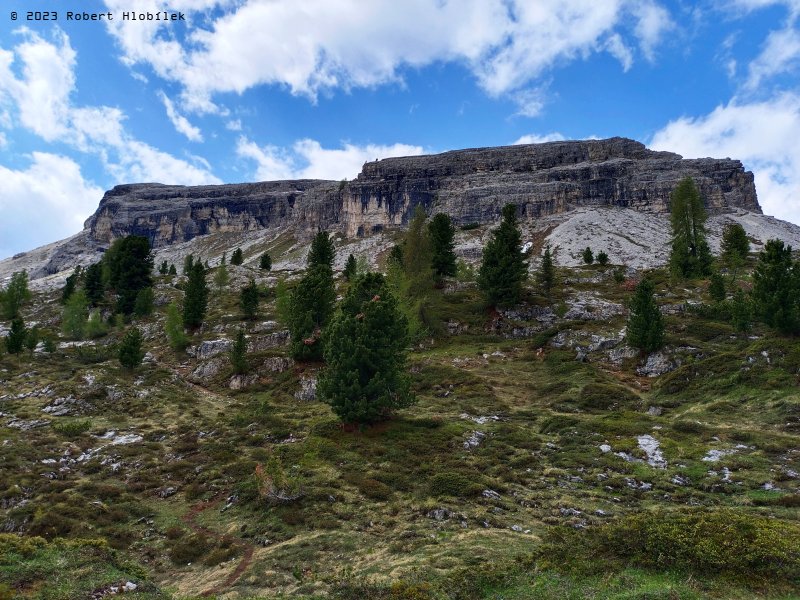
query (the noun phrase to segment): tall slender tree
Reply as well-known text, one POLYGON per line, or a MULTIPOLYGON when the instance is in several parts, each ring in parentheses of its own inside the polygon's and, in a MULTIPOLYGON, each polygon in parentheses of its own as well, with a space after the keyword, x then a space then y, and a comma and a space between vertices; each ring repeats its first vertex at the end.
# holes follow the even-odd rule
POLYGON ((792 260, 792 247, 784 245, 782 240, 772 239, 767 241, 763 250, 759 253, 758 262, 753 273, 752 303, 755 314, 766 323, 784 333, 800 333, 800 263, 792 260))
POLYGON ((454 276, 456 273, 456 258, 454 250, 454 241, 455 229, 449 216, 443 213, 437 213, 432 219, 428 226, 428 233, 431 244, 431 261, 434 272, 438 277, 449 276, 454 276))
POLYGON ((258 287, 252 278, 247 285, 243 287, 240 293, 240 306, 242 310, 243 317, 246 319, 254 319, 258 311, 259 297, 259 292, 258 287))
POLYGON ((28 276, 27 271, 23 270, 14 273, 5 289, 0 294, 0 299, 2 299, 3 312, 6 319, 12 320, 18 316, 21 308, 27 303, 31 296, 28 286, 28 276))
POLYGON ((550 297, 553 288, 555 283, 555 270, 550 247, 549 244, 545 250, 540 267, 536 275, 537 281, 541 287, 542 290, 547 297, 550 297))
POLYGON ((709 275, 711 271, 712 257, 706 239, 705 223, 707 216, 699 191, 693 179, 688 176, 680 181, 671 195, 670 211, 672 230, 672 245, 670 257, 670 266, 673 273, 678 276, 685 278, 709 275))
POLYGON ((98 262, 91 265, 85 270, 84 277, 84 287, 86 294, 88 300, 92 306, 97 306, 103 299, 105 291, 105 287, 103 279, 102 263, 98 262))
POLYGON ((516 205, 508 204, 503 208, 501 225, 492 232, 492 237, 484 249, 482 261, 478 275, 478 284, 491 305, 502 306, 513 305, 519 301, 522 291, 522 284, 525 278, 527 270, 527 265, 521 252, 521 234, 518 227, 516 215, 516 205))
POLYGON ((203 263, 199 261, 193 263, 192 267, 190 271, 187 284, 183 310, 183 322, 185 327, 189 329, 197 329, 202 323, 207 309, 208 295, 208 290, 206 280, 206 272, 203 263))
POLYGON ((333 313, 336 296, 332 270, 325 264, 311 266, 292 292, 288 304, 288 324, 291 336, 291 353, 297 360, 318 360, 322 358, 323 351, 322 334, 333 313))
POLYGON ((629 345, 645 352, 652 352, 664 346, 664 324, 663 319, 654 297, 654 283, 650 280, 644 277, 637 286, 633 296, 629 302, 629 316, 627 327, 626 337, 629 345))
POLYGON ((732 223, 725 226, 721 246, 721 260, 724 265, 730 269, 733 283, 735 282, 739 270, 744 264, 750 252, 750 244, 745 231, 742 225, 738 223, 732 223))
POLYGON ((24 347, 25 341, 27 337, 27 331, 24 323, 21 317, 15 316, 11 321, 11 326, 9 332, 5 338, 5 345, 9 354, 19 354, 24 347))

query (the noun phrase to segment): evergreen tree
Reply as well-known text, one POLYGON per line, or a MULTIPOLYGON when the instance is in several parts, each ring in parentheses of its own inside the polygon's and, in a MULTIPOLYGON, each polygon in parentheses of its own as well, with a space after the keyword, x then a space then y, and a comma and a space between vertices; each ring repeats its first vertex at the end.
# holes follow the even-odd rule
POLYGON ((41 339, 41 334, 37 327, 34 326, 28 330, 25 338, 24 345, 27 350, 29 350, 31 356, 32 356, 38 344, 41 339))
POLYGON ((343 273, 344 278, 348 281, 352 281, 356 274, 357 270, 357 263, 355 258, 353 254, 349 254, 343 273))
MULTIPOLYGON (((594 260, 594 256, 592 251, 590 247, 586 247, 582 254, 583 262, 588 265, 593 264, 594 260)), ((598 257, 599 259, 599 254, 598 257)))
POLYGON ((84 326, 84 336, 91 338, 96 338, 101 337, 107 334, 108 330, 107 324, 103 322, 102 317, 99 310, 93 310, 90 315, 84 326))
POLYGON ((206 272, 202 263, 198 261, 193 264, 189 273, 183 309, 183 323, 186 328, 191 330, 196 329, 202 324, 207 309, 208 295, 208 288, 206 282, 206 272))
POLYGON ((310 269, 316 266, 325 266, 332 271, 335 254, 333 243, 326 231, 319 231, 312 241, 307 260, 307 264, 310 269))
POLYGON ((344 423, 371 423, 389 418, 394 410, 408 406, 414 402, 410 389, 410 381, 405 368, 407 336, 407 324, 381 274, 370 273, 357 279, 348 291, 330 327, 330 334, 326 336, 325 355, 327 367, 319 378, 318 392, 322 400, 328 404, 344 423))
POLYGON ((670 257, 670 267, 674 274, 684 278, 709 275, 711 271, 712 257, 706 239, 705 223, 707 216, 699 191, 692 178, 688 176, 681 180, 671 195, 670 207, 672 231, 672 247, 670 257))
POLYGON ((6 319, 12 320, 18 316, 21 308, 30 298, 31 294, 28 288, 28 273, 24 270, 13 273, 13 274, 7 286, 0 297, 2 298, 3 312, 6 319))
POLYGON ((154 291, 152 287, 146 287, 139 290, 138 294, 137 294, 133 312, 138 317, 145 317, 152 314, 154 307, 154 291))
POLYGON ((165 260, 160 264, 159 269, 159 274, 163 276, 168 274, 169 267, 167 261, 165 260))
POLYGON ((180 309, 176 303, 172 302, 167 307, 165 323, 165 333, 171 347, 177 351, 182 351, 188 346, 189 340, 184 331, 183 321, 180 309))
POLYGON ((75 291, 77 287, 78 280, 81 274, 81 267, 79 266, 74 269, 73 273, 67 276, 64 287, 62 289, 61 303, 64 304, 75 291))
POLYGON ((437 213, 428 225, 428 234, 431 244, 431 262, 434 272, 438 277, 449 276, 454 276, 456 273, 456 258, 454 250, 454 239, 455 229, 448 215, 441 213, 437 213))
POLYGON ((23 350, 27 334, 24 322, 18 315, 11 319, 11 326, 9 332, 5 338, 5 345, 9 354, 18 354, 23 350))
POLYGON ((85 330, 88 313, 88 301, 85 291, 79 289, 69 297, 63 310, 61 328, 64 335, 69 338, 75 340, 79 340, 83 338, 85 330))
POLYGON ((145 237, 132 235, 116 240, 105 254, 103 260, 108 269, 108 283, 117 295, 117 311, 129 316, 133 311, 137 295, 141 289, 152 286, 153 259, 150 249, 149 241, 145 237))
POLYGON ((540 267, 537 273, 537 281, 546 297, 549 297, 555 282, 555 270, 549 244, 545 250, 540 267))
POLYGON ((776 239, 768 240, 763 250, 759 253, 758 262, 753 274, 752 302, 755 314, 766 323, 784 333, 800 333, 800 263, 792 261, 792 247, 784 245, 783 241, 776 239))
POLYGON ((174 264, 170 264, 168 273, 170 276, 174 276, 177 275, 177 270, 174 264))
POLYGON ((434 285, 434 270, 431 263, 432 247, 428 229, 425 227, 426 215, 421 205, 417 205, 414 215, 405 234, 403 255, 403 270, 407 279, 407 284, 404 291, 406 296, 413 301, 419 300, 430 294, 434 285))
POLYGON ((194 265, 194 258, 191 253, 184 257, 183 272, 182 270, 183 275, 188 276, 190 273, 194 265))
POLYGON ((244 331, 239 329, 230 352, 230 358, 232 367, 235 374, 246 374, 249 370, 249 366, 246 354, 247 354, 247 345, 244 331))
POLYGON ((254 319, 258 311, 259 297, 259 291, 255 282, 252 278, 248 285, 242 288, 240 295, 240 305, 244 319, 254 319))
POLYGON ((140 365, 145 353, 142 348, 142 337, 138 328, 132 327, 124 336, 120 344, 118 351, 118 358, 122 366, 128 369, 134 369, 140 365))
POLYGON ((598 263, 602 266, 606 266, 609 262, 609 258, 608 254, 604 251, 600 251, 597 255, 596 259, 598 263))
POLYGON ((745 262, 750 252, 750 244, 745 231, 741 224, 737 223, 733 223, 725 226, 723 233, 721 248, 721 260, 723 264, 731 270, 732 280, 735 283, 738 270, 745 262))
POLYGON ((740 332, 745 332, 750 330, 752 323, 752 314, 753 316, 752 303, 741 289, 737 289, 730 303, 731 322, 734 328, 740 332))
POLYGON ((260 256, 259 266, 261 270, 271 271, 272 266, 272 260, 270 254, 265 252, 260 256))
POLYGON ((395 244, 390 251, 388 258, 388 262, 397 264, 402 266, 403 262, 403 248, 402 244, 395 244))
POLYGON ((332 315, 336 296, 332 271, 325 265, 318 265, 308 269, 290 296, 288 310, 288 325, 291 335, 291 352, 294 358, 301 360, 319 360, 322 356, 322 330, 328 323, 332 315))
POLYGON ((492 231, 492 237, 484 249, 482 260, 477 279, 479 287, 493 306, 506 306, 515 304, 519 301, 522 291, 522 284, 526 275, 527 267, 521 252, 521 235, 517 225, 516 210, 516 205, 508 204, 503 209, 502 213, 503 217, 500 227, 492 231))
POLYGON ((217 269, 214 276, 214 284, 218 292, 221 293, 227 286, 230 280, 229 274, 227 268, 227 266, 224 261, 224 254, 223 256, 223 260, 220 265, 217 269))
POLYGON ((637 285, 634 295, 628 304, 630 312, 627 324, 627 341, 629 345, 645 352, 652 352, 664 346, 664 325, 663 318, 655 301, 654 294, 654 285, 649 279, 645 278, 637 285))
POLYGON ((105 289, 103 278, 103 271, 101 263, 99 262, 91 265, 87 268, 84 274, 84 287, 88 301, 92 306, 96 306, 103 300, 105 289))
POLYGON ((237 247, 233 252, 230 262, 233 265, 239 266, 243 264, 243 253, 241 249, 237 247))
POLYGON ((721 302, 725 300, 726 294, 725 284, 722 276, 718 271, 714 271, 711 276, 709 288, 709 294, 714 302, 721 302))

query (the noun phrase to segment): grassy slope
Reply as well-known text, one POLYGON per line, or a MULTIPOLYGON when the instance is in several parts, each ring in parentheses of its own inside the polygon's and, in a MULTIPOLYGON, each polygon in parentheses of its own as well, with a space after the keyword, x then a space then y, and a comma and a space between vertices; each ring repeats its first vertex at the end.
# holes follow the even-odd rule
MULTIPOLYGON (((607 334, 622 329, 623 315, 607 321, 559 322, 544 335, 508 340, 487 327, 490 318, 473 290, 442 295, 436 311, 470 326, 468 332, 423 344, 409 355, 418 404, 383 426, 345 432, 325 404, 295 400, 300 378, 314 374, 315 365, 298 365, 283 373, 261 371, 258 383, 245 391, 230 391, 226 369, 201 387, 183 382, 197 361, 169 350, 161 333, 162 308, 143 323, 155 361, 130 374, 120 369, 106 345, 119 338, 119 331, 97 340, 96 349, 65 349, 53 355, 0 359, 3 393, 26 394, 51 384, 56 397, 72 394, 88 403, 84 416, 50 417, 40 410, 53 399, 42 396, 0 400, 0 502, 6 527, 46 538, 104 538, 112 549, 93 554, 50 544, 27 558, 7 552, 0 556, 0 579, 23 597, 73 598, 128 577, 178 597, 225 593, 226 598, 269 597, 273 595, 410 598, 449 597, 534 598, 601 598, 792 597, 792 582, 786 578, 695 572, 680 565, 648 566, 642 561, 575 555, 558 565, 535 556, 560 525, 595 532, 599 526, 650 510, 661 515, 691 507, 733 508, 738 514, 770 517, 790 528, 797 522, 800 408, 798 343, 757 328, 750 336, 736 335, 727 325, 687 314, 669 316, 668 337, 684 359, 681 368, 657 378, 638 377, 635 358, 614 366, 601 351, 578 363, 573 349, 537 348, 558 330, 607 334), (291 505, 269 506, 258 498, 252 474, 274 452, 303 485, 305 497, 291 505), (42 552, 51 553, 45 563, 98 565, 61 593, 44 585, 53 573, 39 567, 42 552), (617 452, 644 459, 636 438, 646 433, 658 439, 668 466, 664 469, 621 458, 617 452), (111 430, 143 436, 141 441, 113 446, 99 437, 111 430), (7 426, 11 418, 51 422, 24 432, 7 426), (731 452, 714 464, 702 460, 711 449, 731 452), (476 449, 464 447, 475 431, 485 434, 476 449), (608 569, 605 573, 590 573, 589 558, 608 569), (436 508, 449 511, 441 521, 429 516, 436 508), (479 424, 472 417, 493 417, 479 424)), ((570 279, 552 304, 567 303, 575 293, 590 291, 617 303, 629 294, 605 272, 589 268, 561 274, 570 279)), ((233 291, 215 295, 206 329, 197 339, 229 338, 240 324, 233 291)), ((660 277, 661 302, 675 304, 702 297, 702 285, 673 286, 660 277)), ((53 296, 33 302, 27 319, 50 323, 59 312, 53 296)), ((284 352, 280 347, 251 357, 255 364, 284 352)), ((164 282, 157 294, 176 298, 180 292, 164 282)), ((274 318, 274 301, 262 306, 261 318, 274 318)))

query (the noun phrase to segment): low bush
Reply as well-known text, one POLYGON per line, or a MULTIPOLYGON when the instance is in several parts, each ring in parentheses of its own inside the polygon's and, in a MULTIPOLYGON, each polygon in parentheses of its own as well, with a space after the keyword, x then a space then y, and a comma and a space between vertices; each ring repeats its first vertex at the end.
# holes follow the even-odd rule
POLYGON ((482 489, 480 483, 470 480, 466 475, 456 472, 444 471, 434 475, 429 479, 428 488, 429 495, 434 496, 444 496, 465 497, 477 495, 482 489))

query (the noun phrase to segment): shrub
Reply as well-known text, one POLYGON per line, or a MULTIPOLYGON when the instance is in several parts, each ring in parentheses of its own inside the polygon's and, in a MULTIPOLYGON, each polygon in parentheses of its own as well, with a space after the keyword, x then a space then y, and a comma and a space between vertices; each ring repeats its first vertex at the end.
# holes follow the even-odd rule
POLYGON ((145 353, 142 348, 142 337, 139 329, 133 326, 125 335, 119 347, 118 356, 119 360, 123 367, 129 369, 133 369, 140 365, 145 353))
POLYGON ((74 420, 57 422, 53 426, 53 430, 68 437, 76 437, 90 430, 92 426, 92 422, 89 418, 82 420, 74 420))
POLYGON ((457 472, 444 471, 436 474, 428 480, 428 493, 432 496, 443 496, 466 497, 476 495, 481 491, 482 487, 480 484, 471 480, 464 474, 457 472))
POLYGON ((582 253, 582 258, 584 263, 588 265, 592 265, 595 259, 593 252, 590 247, 586 247, 582 253))
POLYGON ((578 401, 578 405, 583 408, 589 410, 607 410, 615 406, 618 408, 628 408, 639 400, 635 394, 626 388, 617 385, 598 383, 590 383, 581 390, 578 401))

